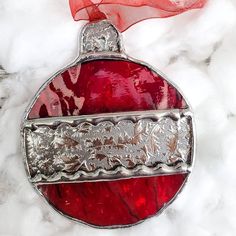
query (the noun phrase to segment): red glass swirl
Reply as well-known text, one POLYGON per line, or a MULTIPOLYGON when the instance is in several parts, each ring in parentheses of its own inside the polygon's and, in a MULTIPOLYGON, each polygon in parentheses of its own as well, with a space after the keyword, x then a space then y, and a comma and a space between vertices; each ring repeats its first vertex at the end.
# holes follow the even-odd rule
POLYGON ((122 32, 134 24, 143 20, 153 18, 162 18, 177 15, 184 12, 188 10, 195 9, 203 7, 207 0, 69 0, 71 9, 72 15, 76 21, 81 20, 85 20, 94 21, 98 20, 107 19, 111 21, 122 32))

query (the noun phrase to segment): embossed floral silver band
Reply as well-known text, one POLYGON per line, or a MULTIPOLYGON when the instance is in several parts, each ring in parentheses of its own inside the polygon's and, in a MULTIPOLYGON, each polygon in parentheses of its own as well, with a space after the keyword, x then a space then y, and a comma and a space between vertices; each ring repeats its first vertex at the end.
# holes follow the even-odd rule
POLYGON ((60 117, 41 119, 37 119, 25 121, 23 132, 25 137, 26 161, 30 180, 35 183, 41 183, 94 181, 104 179, 109 179, 128 178, 138 176, 143 176, 162 175, 187 172, 191 168, 193 148, 192 118, 191 113, 187 110, 176 110, 158 111, 133 112, 129 112, 83 116, 60 117))

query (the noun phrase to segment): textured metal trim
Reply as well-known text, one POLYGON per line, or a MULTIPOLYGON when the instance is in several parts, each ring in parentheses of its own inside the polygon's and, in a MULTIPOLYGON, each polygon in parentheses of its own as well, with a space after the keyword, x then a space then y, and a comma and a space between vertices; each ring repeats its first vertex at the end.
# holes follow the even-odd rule
POLYGON ((24 131, 27 156, 27 162, 31 181, 36 183, 65 182, 72 182, 93 181, 126 178, 137 176, 145 176, 174 174, 187 172, 190 162, 192 139, 192 118, 188 111, 182 110, 174 110, 172 111, 165 111, 133 112, 110 114, 102 114, 95 116, 62 117, 33 120, 26 122, 24 131))
POLYGON ((27 120, 24 123, 24 128, 34 128, 36 127, 45 125, 54 127, 61 123, 76 124, 76 122, 85 122, 98 123, 105 120, 111 120, 111 119, 115 122, 119 122, 119 121, 124 119, 129 119, 135 121, 140 120, 145 118, 156 119, 156 120, 160 118, 161 117, 170 117, 177 120, 184 116, 188 116, 192 117, 192 112, 188 109, 173 109, 169 110, 158 110, 136 111, 126 112, 108 113, 104 113, 91 115, 69 116, 57 117, 43 118, 27 120))
POLYGON ((114 25, 113 25, 109 22, 105 20, 101 21, 91 23, 85 27, 82 31, 81 35, 81 42, 82 40, 80 52, 82 54, 92 54, 102 52, 112 52, 121 53, 123 50, 123 48, 121 40, 121 36, 119 32, 114 25))

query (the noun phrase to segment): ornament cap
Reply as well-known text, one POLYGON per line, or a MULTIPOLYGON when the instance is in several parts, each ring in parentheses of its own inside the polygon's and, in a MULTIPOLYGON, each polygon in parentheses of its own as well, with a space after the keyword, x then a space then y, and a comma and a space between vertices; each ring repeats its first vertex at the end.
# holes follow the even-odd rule
POLYGON ((120 53, 124 51, 123 49, 122 42, 122 37, 120 33, 112 23, 111 23, 107 20, 102 20, 100 21, 94 22, 86 24, 83 30, 82 29, 81 40, 81 54, 87 54, 96 53, 109 52, 120 53))

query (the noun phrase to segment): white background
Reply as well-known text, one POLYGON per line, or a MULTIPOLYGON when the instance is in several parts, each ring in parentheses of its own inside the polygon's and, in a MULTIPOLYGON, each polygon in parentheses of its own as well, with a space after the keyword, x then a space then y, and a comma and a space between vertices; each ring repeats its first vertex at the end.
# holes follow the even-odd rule
POLYGON ((232 0, 210 0, 206 7, 200 11, 196 10, 172 18, 151 20, 140 23, 127 31, 124 36, 127 51, 132 56, 150 63, 166 73, 181 89, 192 105, 195 114, 197 130, 197 142, 198 146, 194 171, 188 184, 178 199, 159 217, 155 217, 137 226, 128 229, 110 230, 99 230, 71 222, 53 211, 33 190, 27 180, 22 161, 22 155, 20 151, 20 122, 25 108, 42 83, 53 73, 70 62, 77 55, 78 35, 84 22, 74 22, 71 17, 67 0, 0 0, 0 63, 11 75, 7 78, 0 81, 0 93, 2 109, 0 111, 0 236, 94 236, 121 235, 148 236, 152 235, 167 236, 232 236, 236 234, 236 172, 235 168, 236 150, 236 11, 236 3, 232 0))

